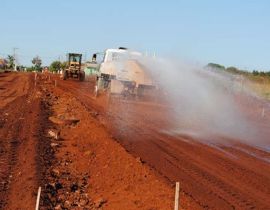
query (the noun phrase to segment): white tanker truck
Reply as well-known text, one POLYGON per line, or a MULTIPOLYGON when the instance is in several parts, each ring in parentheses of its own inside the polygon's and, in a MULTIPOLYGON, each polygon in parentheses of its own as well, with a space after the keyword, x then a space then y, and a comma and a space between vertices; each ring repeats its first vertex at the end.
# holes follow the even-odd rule
POLYGON ((155 91, 156 87, 150 73, 139 61, 143 54, 134 51, 130 51, 125 48, 120 48, 118 49, 108 49, 103 53, 95 53, 92 58, 92 63, 100 63, 100 65, 97 65, 99 69, 98 71, 96 87, 96 95, 103 91, 107 91, 111 94, 117 94, 127 96, 134 96, 138 97, 151 95, 155 91))

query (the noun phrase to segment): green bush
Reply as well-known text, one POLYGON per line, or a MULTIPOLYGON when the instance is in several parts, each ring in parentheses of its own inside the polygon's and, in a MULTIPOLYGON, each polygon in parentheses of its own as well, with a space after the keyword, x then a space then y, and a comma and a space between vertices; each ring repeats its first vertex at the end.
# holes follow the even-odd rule
POLYGON ((225 70, 225 66, 219 64, 213 63, 207 63, 209 64, 205 67, 216 69, 225 70))
POLYGON ((28 72, 32 72, 36 70, 35 67, 31 66, 33 67, 27 67, 26 71, 28 72))
POLYGON ((59 71, 62 67, 62 63, 59 61, 56 61, 52 62, 49 68, 49 69, 51 72, 55 72, 59 71))

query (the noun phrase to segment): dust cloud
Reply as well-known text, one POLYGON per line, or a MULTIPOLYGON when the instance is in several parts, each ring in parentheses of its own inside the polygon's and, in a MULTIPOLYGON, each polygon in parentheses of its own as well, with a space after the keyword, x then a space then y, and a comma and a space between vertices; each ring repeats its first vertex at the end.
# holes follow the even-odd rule
POLYGON ((220 143, 225 144, 224 139, 230 139, 252 144, 256 144, 255 140, 257 135, 256 129, 250 121, 246 117, 236 102, 236 95, 246 94, 251 91, 242 86, 244 81, 229 74, 215 71, 216 70, 203 68, 202 66, 177 60, 161 59, 156 59, 144 57, 138 60, 145 68, 148 73, 152 75, 160 91, 169 102, 173 110, 174 122, 174 126, 168 130, 162 131, 171 135, 186 135, 211 143, 220 143))

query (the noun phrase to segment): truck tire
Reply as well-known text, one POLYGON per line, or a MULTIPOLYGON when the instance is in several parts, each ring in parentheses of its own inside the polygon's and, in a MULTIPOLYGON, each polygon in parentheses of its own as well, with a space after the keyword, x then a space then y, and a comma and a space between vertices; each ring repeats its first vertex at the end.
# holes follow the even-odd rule
POLYGON ((79 79, 80 81, 84 81, 85 79, 85 72, 80 72, 79 75, 79 79))
POLYGON ((66 69, 63 73, 63 80, 66 80, 68 76, 67 73, 66 69))

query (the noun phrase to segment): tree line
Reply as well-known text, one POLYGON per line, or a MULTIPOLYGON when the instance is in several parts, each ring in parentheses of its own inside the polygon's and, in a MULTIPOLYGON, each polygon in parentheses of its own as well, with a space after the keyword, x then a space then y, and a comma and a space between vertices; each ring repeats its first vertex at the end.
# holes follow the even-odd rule
POLYGON ((215 63, 208 63, 206 67, 207 68, 215 69, 217 70, 221 70, 234 74, 243 75, 252 76, 256 76, 269 77, 270 79, 270 71, 261 71, 255 70, 251 71, 251 72, 246 70, 242 70, 232 66, 226 68, 225 66, 215 63))
MULTIPOLYGON (((42 60, 40 56, 35 56, 31 61, 31 62, 33 65, 29 67, 21 66, 23 65, 18 65, 16 70, 36 71, 42 71, 43 68, 48 66, 42 66, 42 60)), ((16 61, 14 56, 12 55, 8 55, 6 58, 2 59, 0 59, 1 60, 0 64, 0 68, 5 69, 14 69, 15 67, 15 63, 16 61)), ((53 61, 48 68, 49 71, 54 72, 58 72, 61 70, 65 69, 67 65, 67 62, 53 61)))

